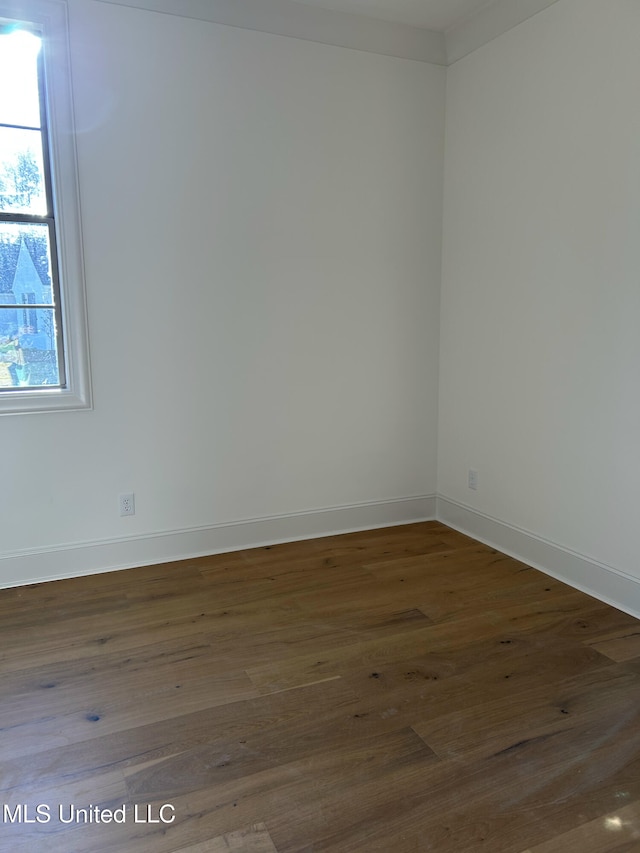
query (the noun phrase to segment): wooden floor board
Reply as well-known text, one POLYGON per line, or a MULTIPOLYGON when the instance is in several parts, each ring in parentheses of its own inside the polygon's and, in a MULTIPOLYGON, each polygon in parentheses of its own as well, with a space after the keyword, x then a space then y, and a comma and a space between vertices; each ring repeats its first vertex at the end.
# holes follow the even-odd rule
POLYGON ((226 853, 236 851, 236 853, 277 853, 265 824, 257 824, 250 827, 226 834, 217 838, 184 848, 174 853, 226 853))
POLYGON ((579 850, 583 853, 638 853, 640 849, 640 800, 626 805, 622 805, 610 813, 584 823, 562 835, 549 839, 521 853, 558 853, 562 850, 579 850))
POLYGON ((491 756, 516 744, 592 722, 595 726, 607 721, 609 726, 640 712, 640 682, 621 667, 611 666, 580 675, 572 675, 549 683, 533 682, 530 688, 515 693, 508 702, 502 697, 488 702, 486 696, 481 706, 470 703, 465 707, 414 724, 413 729, 443 758, 455 758, 467 761, 491 756))
POLYGON ((631 630, 627 629, 619 632, 615 632, 616 635, 605 639, 603 638, 591 643, 592 647, 604 654, 615 661, 625 661, 632 660, 640 656, 640 629, 636 630, 631 630))
POLYGON ((640 622, 435 521, 234 552, 137 569, 0 591, 0 808, 0 853, 30 853, 43 845, 51 853, 369 853, 374 851, 458 853, 605 853, 640 850, 640 622), (124 822, 62 821, 72 804, 77 809, 122 811, 124 822), (50 821, 31 820, 38 805, 50 807, 50 821), (157 817, 165 804, 175 819, 165 824, 157 817))

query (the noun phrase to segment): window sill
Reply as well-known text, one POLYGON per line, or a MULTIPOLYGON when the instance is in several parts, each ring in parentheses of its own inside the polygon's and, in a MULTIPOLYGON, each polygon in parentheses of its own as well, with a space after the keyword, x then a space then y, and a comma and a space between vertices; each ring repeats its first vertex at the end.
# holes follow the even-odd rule
POLYGON ((14 415, 44 412, 84 410, 92 409, 92 403, 89 394, 85 397, 64 389, 54 388, 45 390, 41 389, 18 391, 0 391, 0 415, 14 415))

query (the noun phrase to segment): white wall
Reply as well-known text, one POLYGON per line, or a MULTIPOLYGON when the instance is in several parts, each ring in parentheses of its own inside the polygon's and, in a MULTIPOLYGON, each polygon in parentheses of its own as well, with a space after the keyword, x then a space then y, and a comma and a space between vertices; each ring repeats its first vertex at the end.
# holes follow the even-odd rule
MULTIPOLYGON (((407 502, 395 518, 393 500, 434 495, 436 484, 437 374, 445 70, 436 66, 88 0, 70 0, 71 40, 95 408, 90 412, 21 416, 2 419, 4 482, 2 493, 0 583, 16 583, 40 577, 171 557, 200 546, 152 536, 332 507, 356 507, 378 502, 379 524, 409 516, 425 503, 407 502), (72 557, 75 544, 121 543, 117 552, 72 557), (136 491, 136 518, 117 517, 117 494, 136 491)), ((315 518, 316 532, 329 532, 354 516, 335 514, 315 518)), ((284 539, 300 532, 284 521, 277 529, 284 539)), ((256 536, 268 539, 276 528, 266 528, 256 536)))
POLYGON ((448 69, 439 436, 439 494, 451 501, 639 579, 637 541, 640 471, 640 111, 638 107, 640 4, 626 0, 563 0, 462 60, 448 69), (467 489, 467 469, 479 469, 479 491, 467 489))

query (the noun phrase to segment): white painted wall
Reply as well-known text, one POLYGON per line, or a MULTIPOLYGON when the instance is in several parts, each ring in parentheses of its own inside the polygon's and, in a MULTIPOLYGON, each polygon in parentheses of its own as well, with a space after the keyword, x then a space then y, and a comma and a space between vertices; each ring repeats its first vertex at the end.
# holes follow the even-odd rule
POLYGON ((638 107, 640 4, 627 0, 563 0, 448 68, 439 437, 439 493, 445 497, 639 579, 637 542, 640 471, 640 111, 638 107), (467 489, 467 468, 479 469, 479 491, 467 489))
MULTIPOLYGON (((1 583, 16 583, 91 565, 66 561, 72 545, 122 542, 117 555, 92 568, 176 556, 174 540, 135 538, 332 507, 348 507, 436 493, 437 375, 445 70, 431 65, 88 0, 70 0, 71 39, 95 411, 10 417, 2 419, 3 467, 0 556, 7 558, 1 583), (136 518, 117 517, 117 494, 136 491, 136 518)), ((318 531, 335 529, 335 514, 317 522, 318 531)), ((286 521, 278 528, 284 538, 296 535, 286 521)), ((399 519, 383 509, 379 523, 399 519)))

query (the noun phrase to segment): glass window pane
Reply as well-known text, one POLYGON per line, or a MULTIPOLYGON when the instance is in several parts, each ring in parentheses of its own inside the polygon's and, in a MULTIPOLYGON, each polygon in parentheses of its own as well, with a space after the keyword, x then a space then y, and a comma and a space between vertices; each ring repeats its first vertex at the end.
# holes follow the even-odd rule
POLYGON ((58 368, 57 345, 57 334, 54 308, 30 308, 24 305, 20 305, 13 309, 0 308, 0 390, 19 387, 54 387, 60 384, 58 368), (14 315, 11 323, 6 322, 5 315, 14 315), (14 323, 17 314, 17 325, 14 323), (10 326, 12 331, 6 331, 10 326))
POLYGON ((36 304, 54 305, 53 290, 51 274, 51 254, 48 224, 41 224, 0 222, 0 305, 12 305, 30 301, 36 304))
POLYGON ((56 386, 60 385, 58 363, 58 342, 51 275, 49 229, 46 224, 0 223, 0 391, 10 388, 56 386), (50 305, 52 308, 42 308, 37 305, 50 305))
POLYGON ((47 207, 42 150, 41 131, 19 130, 12 128, 0 127, 0 211, 7 213, 23 213, 38 216, 47 216, 47 207))
POLYGON ((11 25, 0 26, 0 92, 0 123, 32 127, 40 127, 40 115, 37 68, 37 59, 41 44, 40 38, 28 32, 11 25))

